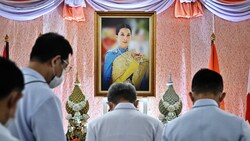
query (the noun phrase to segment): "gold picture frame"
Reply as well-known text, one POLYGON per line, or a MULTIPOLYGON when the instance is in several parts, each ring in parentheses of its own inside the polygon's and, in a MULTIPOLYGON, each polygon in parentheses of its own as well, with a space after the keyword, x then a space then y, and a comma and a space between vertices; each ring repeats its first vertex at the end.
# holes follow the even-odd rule
POLYGON ((94 63, 94 92, 95 96, 107 96, 107 91, 110 85, 115 82, 124 82, 124 81, 132 83, 136 87, 137 95, 142 97, 151 96, 155 96, 155 61, 156 21, 156 12, 128 11, 111 11, 107 12, 99 11, 95 11, 95 26, 94 30, 95 34, 94 63), (130 28, 126 27, 129 26, 130 28))

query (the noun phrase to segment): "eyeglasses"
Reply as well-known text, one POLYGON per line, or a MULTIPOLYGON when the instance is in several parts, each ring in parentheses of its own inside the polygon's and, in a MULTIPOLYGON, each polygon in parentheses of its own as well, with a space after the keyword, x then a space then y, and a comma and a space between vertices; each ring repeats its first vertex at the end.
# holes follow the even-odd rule
POLYGON ((69 72, 72 68, 73 67, 69 66, 69 64, 66 60, 62 60, 64 64, 65 62, 66 66, 66 67, 63 68, 66 73, 69 72))

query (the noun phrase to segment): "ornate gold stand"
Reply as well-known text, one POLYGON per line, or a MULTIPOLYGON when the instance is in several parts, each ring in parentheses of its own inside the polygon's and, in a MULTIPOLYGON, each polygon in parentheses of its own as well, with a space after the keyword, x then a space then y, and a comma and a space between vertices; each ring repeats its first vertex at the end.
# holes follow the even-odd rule
POLYGON ((68 114, 66 118, 67 119, 69 123, 68 125, 68 129, 66 135, 68 141, 85 141, 86 133, 86 124, 89 117, 87 113, 89 109, 89 105, 88 101, 82 92, 79 86, 80 86, 80 82, 79 82, 77 74, 76 75, 76 79, 74 88, 72 94, 70 95, 66 104, 66 109, 68 114))
POLYGON ((167 122, 172 120, 178 117, 181 112, 182 108, 182 102, 180 98, 176 93, 173 87, 173 83, 170 75, 170 79, 167 84, 168 85, 168 89, 167 89, 162 97, 162 98, 159 103, 159 110, 161 114, 159 117, 159 118, 163 123, 167 123, 167 122))

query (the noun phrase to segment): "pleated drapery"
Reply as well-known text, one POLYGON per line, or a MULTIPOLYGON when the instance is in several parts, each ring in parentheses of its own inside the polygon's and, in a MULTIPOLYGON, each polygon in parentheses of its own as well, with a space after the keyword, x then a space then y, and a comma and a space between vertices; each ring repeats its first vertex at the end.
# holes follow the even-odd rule
MULTIPOLYGON (((202 9, 201 4, 205 6, 208 10, 219 17, 229 21, 237 22, 245 20, 250 19, 250 0, 242 0, 238 1, 234 0, 176 0, 176 8, 175 12, 175 16, 178 17, 190 18, 193 17, 202 16, 202 9)), ((9 19, 25 21, 34 19, 48 13, 58 7, 64 0, 2 0, 0 3, 0 16, 2 16, 9 19)), ((96 10, 99 11, 155 11, 159 14, 169 8, 175 1, 175 0, 112 0, 86 0, 86 2, 96 10)), ((84 14, 84 10, 83 10, 86 5, 85 0, 65 0, 64 14, 65 19, 81 21, 85 21, 84 14)))

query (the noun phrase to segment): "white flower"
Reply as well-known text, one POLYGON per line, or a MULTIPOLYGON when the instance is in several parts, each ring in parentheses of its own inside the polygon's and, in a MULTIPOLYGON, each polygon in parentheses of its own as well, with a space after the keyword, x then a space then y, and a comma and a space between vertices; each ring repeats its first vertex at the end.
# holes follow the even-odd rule
POLYGON ((82 117, 83 120, 85 121, 90 118, 89 117, 87 114, 83 114, 82 117))
POLYGON ((66 117, 67 121, 68 120, 72 119, 72 115, 70 114, 69 113, 66 117))
POLYGON ((70 108, 71 108, 75 111, 79 111, 83 109, 86 105, 86 100, 82 101, 79 103, 75 103, 69 100, 68 99, 68 104, 70 108))
POLYGON ((72 108, 74 104, 72 101, 68 100, 68 104, 70 108, 72 108))
POLYGON ((79 103, 79 106, 81 106, 81 108, 85 107, 86 103, 86 101, 83 101, 79 103))
POLYGON ((169 112, 168 115, 168 117, 173 119, 177 117, 176 116, 175 112, 169 112))
POLYGON ((163 114, 160 114, 158 118, 159 118, 160 121, 162 121, 166 118, 165 117, 163 114))
POLYGON ((173 105, 169 105, 171 106, 168 106, 167 110, 171 112, 175 111, 175 109, 173 105))
POLYGON ((81 107, 79 105, 75 104, 72 109, 75 111, 80 111, 81 109, 81 107))
POLYGON ((86 128, 83 128, 83 133, 86 133, 87 132, 86 128))
POLYGON ((81 117, 81 113, 79 112, 75 112, 74 117, 75 118, 81 117))
POLYGON ((170 104, 169 103, 164 101, 163 104, 165 108, 168 108, 170 104))

